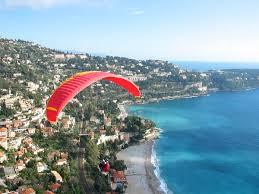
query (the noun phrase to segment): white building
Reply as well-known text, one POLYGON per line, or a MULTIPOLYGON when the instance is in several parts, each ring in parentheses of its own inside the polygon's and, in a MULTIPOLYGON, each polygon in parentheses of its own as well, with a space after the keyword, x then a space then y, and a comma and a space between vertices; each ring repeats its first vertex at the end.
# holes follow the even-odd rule
POLYGON ((107 136, 103 134, 101 135, 100 136, 98 140, 97 145, 104 143, 105 145, 106 142, 113 141, 114 142, 117 138, 118 140, 118 136, 116 135, 107 136))
POLYGON ((8 135, 7 132, 7 128, 0 128, 0 146, 1 146, 5 149, 7 150, 8 149, 7 136, 8 135))
POLYGON ((7 157, 5 153, 1 151, 0 152, 0 163, 2 163, 7 160, 7 157))
POLYGON ((48 170, 48 167, 45 163, 39 162, 37 164, 37 169, 38 173, 48 170))

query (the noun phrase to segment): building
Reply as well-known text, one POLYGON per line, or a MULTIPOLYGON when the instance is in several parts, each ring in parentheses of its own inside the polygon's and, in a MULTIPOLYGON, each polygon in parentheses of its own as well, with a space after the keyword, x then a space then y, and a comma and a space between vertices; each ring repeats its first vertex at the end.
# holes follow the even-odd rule
POLYGON ((54 134, 54 129, 51 127, 45 127, 41 129, 41 133, 42 132, 44 137, 53 136, 54 134))
POLYGON ((14 167, 2 167, 1 169, 0 167, 1 174, 4 174, 5 178, 8 179, 14 179, 17 175, 14 169, 14 167))
POLYGON ((130 137, 133 136, 129 133, 125 132, 120 132, 119 135, 119 139, 126 143, 127 145, 130 141, 130 137))
POLYGON ((42 193, 44 194, 56 194, 51 191, 47 190, 42 193))
POLYGON ((18 193, 23 194, 36 194, 35 190, 31 188, 25 188, 23 189, 18 193))
POLYGON ((63 128, 68 129, 70 126, 72 128, 74 126, 75 122, 75 118, 74 117, 66 116, 62 118, 61 121, 63 128))
POLYGON ((54 183, 52 184, 51 184, 49 188, 50 188, 51 191, 56 192, 61 186, 62 185, 58 183, 54 183))
POLYGON ((18 149, 21 145, 23 137, 16 137, 18 138, 9 139, 8 142, 8 149, 18 149))
POLYGON ((2 146, 6 151, 8 149, 7 136, 8 135, 7 132, 7 128, 0 128, 0 146, 2 146))
POLYGON ((65 159, 59 159, 56 164, 59 166, 66 165, 67 164, 67 160, 65 159))
POLYGON ((31 137, 27 137, 23 139, 22 142, 25 146, 26 147, 31 147, 32 145, 33 140, 32 139, 31 137))
POLYGON ((28 128, 27 130, 29 134, 34 134, 35 132, 35 128, 28 128))
POLYGON ((44 151, 44 148, 41 148, 37 146, 33 145, 32 146, 27 148, 27 149, 29 152, 35 154, 33 155, 37 155, 39 153, 44 151))
POLYGON ((139 81, 143 81, 147 80, 147 77, 146 76, 138 75, 131 75, 133 76, 128 76, 127 78, 132 81, 135 82, 139 81))
POLYGON ((19 172, 27 167, 25 165, 23 161, 24 160, 18 160, 16 163, 15 167, 15 171, 18 172, 19 172))
POLYGON ((48 170, 48 166, 44 163, 40 162, 38 162, 36 166, 37 168, 37 170, 39 173, 44 171, 48 170))
POLYGON ((63 54, 55 54, 54 57, 56 60, 64 60, 65 59, 65 55, 63 54))
POLYGON ((1 151, 0 152, 0 163, 2 163, 7 160, 7 157, 5 153, 1 151))
POLYGON ((117 171, 113 169, 111 169, 111 186, 112 190, 120 190, 125 191, 125 190, 127 186, 127 180, 125 175, 123 171, 117 171))
POLYGON ((31 92, 34 92, 39 89, 39 85, 32 82, 27 82, 27 90, 31 92))
POLYGON ((51 172, 55 178, 57 182, 62 183, 63 181, 63 180, 60 174, 56 171, 51 171, 51 172))
POLYGON ((89 139, 93 140, 95 135, 96 134, 92 131, 91 131, 87 133, 87 137, 89 137, 89 139))
POLYGON ((7 128, 0 128, 0 138, 7 138, 7 128))
POLYGON ((100 135, 100 136, 98 140, 97 145, 104 143, 105 144, 107 142, 111 141, 114 142, 117 138, 118 140, 118 136, 116 135, 107 136, 105 135, 100 135))
POLYGON ((17 135, 16 134, 13 130, 9 129, 8 132, 8 136, 9 138, 13 138, 17 135))

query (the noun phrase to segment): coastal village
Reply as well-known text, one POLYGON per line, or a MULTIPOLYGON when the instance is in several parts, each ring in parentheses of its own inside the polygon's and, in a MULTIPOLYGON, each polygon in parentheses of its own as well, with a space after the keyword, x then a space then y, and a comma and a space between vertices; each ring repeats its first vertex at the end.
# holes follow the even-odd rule
POLYGON ((87 54, 76 54, 57 51, 45 48, 33 43, 19 40, 0 39, 0 70, 1 74, 0 85, 0 165, 0 187, 1 193, 11 194, 58 193, 64 193, 69 190, 73 189, 73 193, 80 193, 80 189, 87 189, 91 188, 102 189, 100 193, 124 193, 127 187, 127 169, 124 162, 110 156, 130 145, 151 140, 159 136, 159 131, 151 121, 135 116, 128 116, 124 106, 134 103, 144 103, 162 100, 205 95, 209 92, 221 90, 234 90, 238 88, 252 88, 259 85, 259 73, 232 71, 220 71, 198 72, 183 70, 177 66, 166 61, 154 60, 143 61, 117 57, 98 57, 87 54), (136 101, 124 93, 118 88, 105 82, 101 82, 92 85, 88 91, 83 92, 71 101, 68 108, 60 116, 59 121, 56 125, 52 125, 46 121, 45 114, 46 103, 50 96, 52 91, 56 88, 70 75, 77 72, 90 70, 107 71, 122 75, 135 82, 142 88, 143 98, 136 101), (89 145, 99 147, 94 161, 86 159, 89 145), (87 172, 95 166, 99 174, 91 183, 85 176, 92 178, 92 174, 87 172), (74 186, 84 181, 79 188, 74 186), (81 180, 82 176, 86 180, 81 180))
MULTIPOLYGON (((21 107, 21 111, 16 113, 13 118, 5 119, 0 122, 0 143, 1 149, 0 153, 1 173, 1 188, 7 187, 6 182, 9 184, 15 184, 21 182, 20 172, 29 167, 30 167, 30 161, 35 161, 36 171, 40 174, 45 173, 53 175, 55 177, 55 181, 49 185, 49 190, 44 191, 44 193, 55 193, 63 183, 63 177, 56 171, 51 166, 65 166, 69 169, 69 155, 59 150, 49 150, 36 144, 33 140, 32 136, 36 133, 41 133, 43 137, 50 137, 59 132, 58 130, 50 126, 46 126, 45 121, 44 123, 45 112, 44 108, 37 108, 33 106, 33 101, 27 101, 20 96, 13 95, 10 90, 9 93, 0 98, 1 103, 4 103, 6 107, 13 108, 18 101, 21 107), (53 165, 47 165, 43 158, 40 156, 47 155, 47 161, 53 165), (36 127, 31 127, 31 123, 36 123, 36 127)), ((121 142, 120 147, 130 143, 130 138, 134 136, 134 134, 129 132, 122 132, 120 127, 112 126, 111 120, 105 116, 104 110, 98 110, 98 112, 102 118, 92 116, 89 121, 90 123, 99 124, 101 119, 105 122, 98 129, 91 131, 85 131, 79 136, 85 136, 98 144, 105 144, 116 140, 121 142), (113 135, 107 135, 104 127, 111 127, 113 135), (97 133, 99 138, 95 138, 97 133)), ((109 174, 109 181, 113 190, 116 190, 119 185, 126 189, 127 181, 124 171, 117 171, 114 169, 107 169, 103 173, 107 175, 109 174)), ((60 120, 60 124, 64 130, 72 130, 75 126, 75 118, 68 115, 63 115, 60 120)), ((10 191, 6 189, 3 193, 36 193, 33 188, 21 185, 14 191, 10 191)), ((144 139, 152 139, 158 136, 158 131, 154 128, 150 128, 145 132, 144 139)), ((121 121, 121 128, 124 124, 123 121, 127 115, 121 104, 121 113, 118 117, 121 121)), ((33 88, 29 88, 30 91, 33 88)))

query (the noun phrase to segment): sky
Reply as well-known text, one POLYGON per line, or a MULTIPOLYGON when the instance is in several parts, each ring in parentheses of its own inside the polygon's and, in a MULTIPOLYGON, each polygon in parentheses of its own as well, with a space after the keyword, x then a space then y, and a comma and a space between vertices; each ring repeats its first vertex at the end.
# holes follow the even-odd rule
POLYGON ((91 53, 112 55, 129 57, 139 59, 156 59, 194 61, 218 61, 259 62, 259 0, 0 0, 0 36, 6 38, 21 39, 33 41, 47 47, 63 50, 73 50, 91 53))

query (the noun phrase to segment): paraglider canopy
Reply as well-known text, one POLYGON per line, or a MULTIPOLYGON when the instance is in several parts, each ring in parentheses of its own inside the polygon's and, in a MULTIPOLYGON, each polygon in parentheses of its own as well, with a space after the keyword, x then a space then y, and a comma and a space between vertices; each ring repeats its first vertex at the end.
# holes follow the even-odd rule
POLYGON ((131 94, 138 99, 141 95, 141 93, 138 86, 136 85, 131 81, 125 78, 108 72, 94 71, 86 71, 88 72, 84 72, 78 73, 74 75, 61 84, 53 93, 50 98, 47 104, 46 113, 46 114, 48 121, 52 122, 56 122, 59 114, 71 99, 75 96, 81 91, 90 85, 100 80, 108 80, 120 86, 125 89, 131 94))

